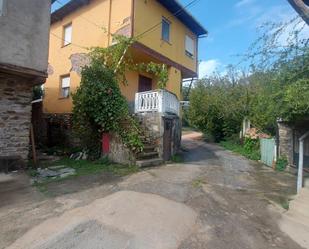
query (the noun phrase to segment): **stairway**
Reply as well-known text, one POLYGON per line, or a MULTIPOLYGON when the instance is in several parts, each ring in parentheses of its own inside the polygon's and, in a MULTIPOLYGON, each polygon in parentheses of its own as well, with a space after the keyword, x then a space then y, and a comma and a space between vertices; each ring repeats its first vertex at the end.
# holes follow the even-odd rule
POLYGON ((141 121, 139 122, 141 129, 141 133, 140 138, 144 145, 144 150, 136 155, 136 165, 140 167, 146 167, 157 166, 163 164, 164 162, 159 156, 158 150, 158 146, 156 143, 156 139, 151 136, 150 133, 145 126, 144 127, 141 121))
POLYGON ((289 209, 286 213, 283 214, 280 224, 281 229, 285 232, 300 245, 305 248, 309 248, 309 187, 302 189, 300 193, 295 197, 295 199, 290 202, 289 209))

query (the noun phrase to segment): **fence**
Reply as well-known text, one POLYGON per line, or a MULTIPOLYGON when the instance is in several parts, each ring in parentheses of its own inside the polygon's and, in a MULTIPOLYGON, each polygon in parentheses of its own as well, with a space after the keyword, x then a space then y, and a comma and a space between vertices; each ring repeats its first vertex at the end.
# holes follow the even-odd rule
POLYGON ((260 141, 261 157, 261 161, 268 166, 272 167, 274 163, 276 160, 276 144, 274 139, 273 138, 271 139, 261 138, 260 141))

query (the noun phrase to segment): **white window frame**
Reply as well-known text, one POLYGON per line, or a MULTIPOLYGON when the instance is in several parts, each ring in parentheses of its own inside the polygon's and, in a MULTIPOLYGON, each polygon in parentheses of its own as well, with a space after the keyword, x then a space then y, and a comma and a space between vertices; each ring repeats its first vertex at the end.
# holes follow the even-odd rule
POLYGON ((163 17, 162 18, 161 37, 162 40, 169 43, 171 40, 171 23, 167 18, 163 17), (164 30, 164 23, 168 24, 168 37, 169 38, 165 39, 164 30))
POLYGON ((70 84, 71 82, 70 75, 64 75, 60 77, 60 85, 61 89, 60 94, 61 98, 69 98, 70 94, 70 84))
POLYGON ((64 26, 63 27, 63 46, 66 46, 72 43, 72 23, 70 23, 64 26))
POLYGON ((187 35, 185 37, 185 51, 186 55, 192 58, 194 58, 196 51, 195 53, 196 49, 196 44, 195 46, 196 42, 195 41, 191 36, 187 35))

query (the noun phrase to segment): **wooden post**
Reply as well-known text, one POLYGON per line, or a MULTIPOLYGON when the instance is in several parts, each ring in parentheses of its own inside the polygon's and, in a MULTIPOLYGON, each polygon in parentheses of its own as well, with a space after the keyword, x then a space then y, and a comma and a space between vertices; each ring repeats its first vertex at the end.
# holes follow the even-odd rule
POLYGON ((31 123, 30 130, 31 144, 32 148, 32 152, 33 162, 36 167, 37 164, 37 160, 36 151, 35 144, 34 135, 33 126, 31 123))

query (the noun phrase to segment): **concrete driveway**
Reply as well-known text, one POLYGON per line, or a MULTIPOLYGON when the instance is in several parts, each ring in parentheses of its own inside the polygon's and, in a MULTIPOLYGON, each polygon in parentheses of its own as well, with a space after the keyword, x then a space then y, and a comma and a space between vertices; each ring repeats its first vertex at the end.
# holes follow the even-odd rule
POLYGON ((0 248, 55 249, 61 248, 118 249, 122 248, 135 249, 145 248, 170 249, 178 248, 183 249, 233 249, 248 248, 257 249, 282 248, 297 249, 301 247, 280 230, 278 225, 284 210, 280 207, 294 191, 295 178, 288 174, 275 172, 256 163, 226 151, 216 145, 203 143, 200 133, 192 133, 183 137, 183 144, 188 151, 184 153, 185 163, 175 164, 149 169, 127 177, 106 183, 99 182, 84 190, 51 198, 34 198, 32 203, 30 195, 23 203, 4 205, 0 205, 0 248))

